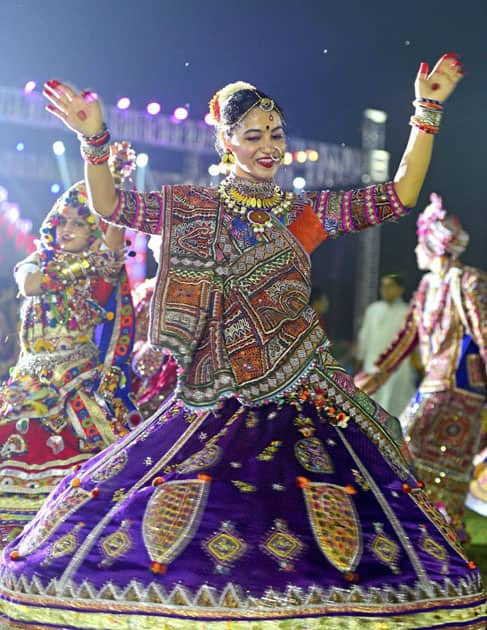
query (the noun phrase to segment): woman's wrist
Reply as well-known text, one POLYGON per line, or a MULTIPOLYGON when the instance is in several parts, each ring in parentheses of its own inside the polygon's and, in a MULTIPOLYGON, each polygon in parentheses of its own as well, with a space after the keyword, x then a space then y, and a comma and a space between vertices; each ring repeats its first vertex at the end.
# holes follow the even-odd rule
POLYGON ((88 163, 96 165, 106 163, 110 156, 110 133, 105 123, 104 122, 102 128, 96 135, 88 136, 77 134, 80 141, 80 150, 83 160, 88 163))
POLYGON ((42 271, 43 277, 40 287, 43 292, 57 292, 65 290, 68 285, 72 284, 81 278, 86 278, 90 275, 91 264, 87 256, 83 254, 79 259, 64 265, 54 261, 49 261, 42 271))
POLYGON ((412 102, 415 107, 415 113, 410 119, 410 125, 419 129, 420 131, 434 135, 438 134, 440 127, 443 111, 443 103, 437 100, 421 97, 412 102))

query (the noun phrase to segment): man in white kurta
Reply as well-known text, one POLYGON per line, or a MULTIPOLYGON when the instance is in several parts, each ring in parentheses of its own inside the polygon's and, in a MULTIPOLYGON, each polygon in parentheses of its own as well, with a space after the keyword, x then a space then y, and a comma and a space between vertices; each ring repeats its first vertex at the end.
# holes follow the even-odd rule
MULTIPOLYGON (((388 346, 402 326, 408 309, 408 304, 403 300, 404 284, 402 277, 397 274, 388 274, 381 278, 380 288, 381 300, 374 302, 367 307, 358 337, 357 351, 356 355, 359 362, 358 369, 368 373, 372 373, 377 370, 374 364, 378 357, 388 346)), ((410 360, 406 360, 400 366, 389 378, 387 382, 371 397, 392 415, 399 417, 411 398, 415 393, 415 371, 410 360)))

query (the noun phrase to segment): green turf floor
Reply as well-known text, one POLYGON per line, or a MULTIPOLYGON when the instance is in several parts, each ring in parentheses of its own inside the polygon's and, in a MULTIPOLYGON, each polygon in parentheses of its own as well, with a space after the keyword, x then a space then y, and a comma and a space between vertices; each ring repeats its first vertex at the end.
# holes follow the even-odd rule
POLYGON ((471 541, 467 548, 469 557, 476 562, 483 575, 485 583, 487 584, 487 517, 484 517, 470 510, 466 510, 466 522, 467 530, 471 538, 471 541))

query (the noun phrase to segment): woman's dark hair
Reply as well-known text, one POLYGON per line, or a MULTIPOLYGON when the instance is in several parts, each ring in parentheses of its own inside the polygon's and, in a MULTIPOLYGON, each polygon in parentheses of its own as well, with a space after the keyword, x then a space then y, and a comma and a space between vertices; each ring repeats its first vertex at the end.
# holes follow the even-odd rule
MULTIPOLYGON (((232 94, 225 102, 221 110, 220 119, 218 127, 225 129, 225 133, 229 136, 233 133, 234 128, 247 113, 260 102, 264 99, 272 102, 274 106, 272 109, 278 112, 283 123, 285 122, 283 110, 276 101, 260 91, 249 89, 242 89, 232 94)), ((217 136, 215 144, 216 150, 221 156, 224 152, 217 130, 217 136)))
POLYGON ((221 111, 221 118, 220 125, 227 127, 232 127, 252 108, 263 99, 273 100, 274 105, 274 109, 278 111, 282 119, 284 119, 283 111, 276 101, 265 94, 256 90, 247 89, 243 89, 234 93, 226 101, 221 111))

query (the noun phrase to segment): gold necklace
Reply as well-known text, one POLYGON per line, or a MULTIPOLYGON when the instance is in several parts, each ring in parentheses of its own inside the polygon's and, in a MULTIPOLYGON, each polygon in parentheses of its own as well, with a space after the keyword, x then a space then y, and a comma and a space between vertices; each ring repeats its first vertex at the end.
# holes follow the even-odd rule
POLYGON ((220 198, 224 204, 233 214, 238 215, 249 222, 258 240, 262 240, 265 230, 272 228, 271 214, 279 218, 292 207, 293 201, 293 193, 284 193, 278 185, 274 185, 269 196, 262 196, 246 194, 238 190, 232 178, 227 178, 220 183, 219 190, 220 198))

